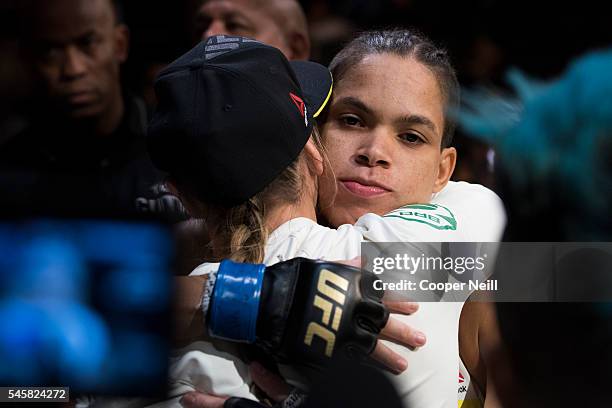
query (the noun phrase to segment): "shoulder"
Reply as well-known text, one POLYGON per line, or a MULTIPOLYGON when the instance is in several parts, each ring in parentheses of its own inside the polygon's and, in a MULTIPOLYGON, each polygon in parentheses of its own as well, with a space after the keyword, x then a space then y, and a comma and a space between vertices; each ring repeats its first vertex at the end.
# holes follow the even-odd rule
POLYGON ((360 232, 352 226, 342 226, 337 229, 332 229, 318 224, 312 220, 305 218, 297 218, 288 221, 280 226, 270 235, 266 247, 266 264, 270 264, 295 257, 303 257, 315 259, 337 260, 348 259, 358 255, 362 238, 360 232))
POLYGON ((401 207, 381 216, 374 214, 367 214, 363 216, 356 222, 355 227, 361 231, 365 240, 373 242, 440 242, 456 240, 451 237, 457 233, 457 221, 450 209, 439 205, 425 204, 414 204, 401 207))
POLYGON ((410 204, 391 211, 383 216, 387 220, 392 221, 396 219, 402 220, 422 225, 431 229, 442 231, 455 231, 457 228, 457 221, 453 208, 437 203, 428 203, 426 204, 410 204))
POLYGON ((497 241, 501 238, 506 219, 503 203, 495 193, 484 186, 462 182, 450 182, 444 189, 435 195, 430 203, 420 204, 409 204, 393 210, 382 216, 367 214, 361 217, 354 226, 361 230, 366 240, 371 241, 395 241, 430 242, 463 241, 484 242, 497 241))
POLYGON ((449 181, 445 187, 440 192, 436 193, 432 196, 431 202, 436 203, 450 205, 464 205, 468 204, 495 207, 499 205, 503 207, 502 202, 498 195, 488 188, 479 184, 474 184, 461 181, 457 182, 449 181))
POLYGON ((481 185, 464 182, 449 182, 446 187, 432 197, 431 203, 448 208, 453 212, 458 224, 470 239, 476 241, 497 241, 501 238, 506 222, 506 215, 503 202, 495 192, 481 185))

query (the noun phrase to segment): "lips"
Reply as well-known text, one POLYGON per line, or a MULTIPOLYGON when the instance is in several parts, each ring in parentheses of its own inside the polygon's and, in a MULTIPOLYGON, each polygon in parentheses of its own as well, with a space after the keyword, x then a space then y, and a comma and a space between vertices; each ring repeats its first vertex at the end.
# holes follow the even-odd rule
POLYGON ((95 101, 96 95, 94 92, 88 91, 84 91, 80 92, 74 92, 67 95, 67 99, 70 104, 74 105, 78 105, 89 104, 95 101))
POLYGON ((386 186, 376 182, 365 180, 358 180, 355 179, 351 180, 339 180, 340 184, 347 190, 351 193, 357 196, 367 198, 375 197, 391 192, 392 190, 386 186))

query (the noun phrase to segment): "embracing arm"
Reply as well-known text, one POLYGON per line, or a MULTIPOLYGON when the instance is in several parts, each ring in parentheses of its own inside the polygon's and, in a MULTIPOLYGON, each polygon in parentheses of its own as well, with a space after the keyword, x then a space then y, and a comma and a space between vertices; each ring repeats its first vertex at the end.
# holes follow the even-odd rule
POLYGON ((183 276, 174 278, 175 285, 174 302, 174 342, 176 347, 181 347, 203 337, 206 331, 203 313, 201 305, 204 288, 208 277, 206 274, 201 276, 183 276))
MULTIPOLYGON (((406 360, 376 339, 377 333, 374 328, 382 329, 380 335, 397 343, 409 347, 422 346, 424 342, 422 334, 410 327, 393 319, 377 321, 380 309, 405 314, 416 312, 418 305, 412 302, 392 302, 383 306, 379 299, 366 294, 369 280, 360 269, 331 263, 323 263, 301 259, 294 259, 265 269, 264 275, 270 284, 264 283, 257 321, 256 342, 270 350, 273 355, 281 355, 296 352, 284 349, 285 345, 278 342, 280 330, 292 337, 300 335, 302 326, 321 319, 321 309, 313 303, 311 297, 315 296, 321 284, 315 281, 318 272, 327 268, 340 276, 347 285, 341 322, 336 323, 337 339, 334 346, 339 353, 346 346, 364 353, 372 352, 371 356, 395 373, 403 372, 408 364, 406 360), (299 279, 295 277, 292 284, 288 279, 295 268, 302 269, 299 279), (369 325, 363 327, 349 323, 365 321, 372 321, 369 325), (291 310, 291 315, 280 316, 277 310, 291 310), (279 308, 277 304, 281 300, 292 308, 279 308), (295 287, 302 295, 294 295, 289 287, 295 287), (353 327, 362 327, 353 333, 353 327), (358 286, 362 286, 362 290, 356 290, 358 286)), ((179 346, 203 338, 207 330, 201 306, 206 277, 202 276, 176 277, 175 310, 176 319, 175 338, 179 346)), ((211 305, 217 293, 216 286, 211 305)), ((308 354, 305 347, 301 352, 308 354)))
POLYGON ((474 383, 483 394, 485 407, 490 408, 499 407, 500 403, 495 389, 491 380, 493 372, 493 357, 501 348, 501 340, 494 302, 467 301, 464 305, 461 314, 459 329, 459 345, 461 358, 470 375, 470 381, 474 383))

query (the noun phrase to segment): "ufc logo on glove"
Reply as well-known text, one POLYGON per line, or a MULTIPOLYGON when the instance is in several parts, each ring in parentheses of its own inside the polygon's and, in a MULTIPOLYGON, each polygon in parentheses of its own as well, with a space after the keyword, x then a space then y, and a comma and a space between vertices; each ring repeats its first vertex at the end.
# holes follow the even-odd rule
POLYGON ((220 264, 211 298, 207 321, 210 336, 254 345, 280 362, 302 364, 313 367, 322 367, 329 363, 331 357, 338 358, 360 359, 370 354, 375 347, 377 335, 387 322, 389 313, 381 301, 383 292, 373 289, 373 282, 377 279, 375 275, 355 267, 329 262, 296 258, 267 267, 262 264, 239 264, 226 259, 220 264))
POLYGON ((326 269, 321 269, 317 285, 317 295, 314 297, 313 306, 322 310, 321 322, 310 322, 303 342, 310 347, 316 335, 326 342, 325 355, 330 358, 333 353, 336 336, 335 334, 338 330, 342 316, 343 309, 349 284, 349 281, 326 269))

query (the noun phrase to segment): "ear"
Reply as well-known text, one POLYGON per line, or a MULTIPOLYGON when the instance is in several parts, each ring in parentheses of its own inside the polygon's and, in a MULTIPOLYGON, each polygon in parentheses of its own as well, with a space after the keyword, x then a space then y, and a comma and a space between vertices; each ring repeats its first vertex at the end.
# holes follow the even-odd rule
POLYGON ((290 36, 288 45, 291 55, 289 59, 294 60, 308 60, 310 56, 310 40, 307 35, 297 32, 293 32, 290 36))
POLYGON ((321 153, 312 140, 311 137, 306 144, 304 150, 308 157, 308 166, 310 170, 314 175, 318 177, 323 174, 323 158, 321 153))
POLYGON ((122 24, 118 24, 114 29, 115 53, 117 59, 121 64, 127 60, 129 52, 129 41, 130 35, 129 30, 126 25, 122 24))
POLYGON ((450 147, 442 150, 440 154, 440 159, 438 171, 438 175, 434 184, 434 193, 438 192, 444 188, 450 179, 454 171, 456 163, 457 155, 456 149, 454 147, 450 147))

